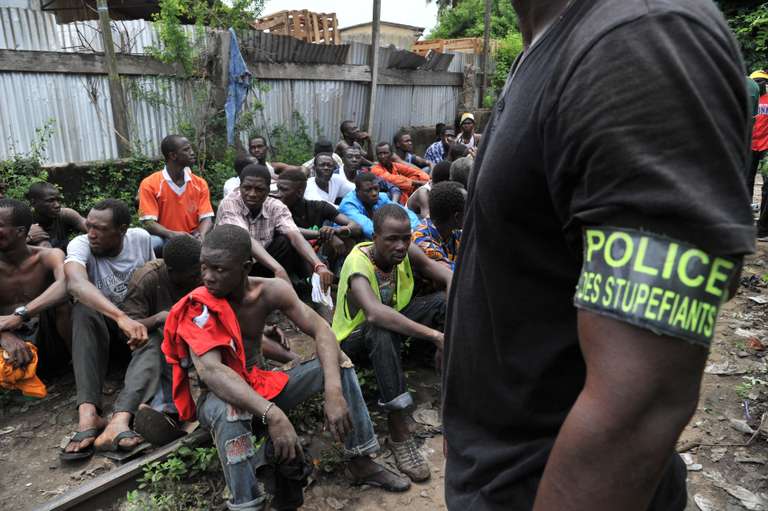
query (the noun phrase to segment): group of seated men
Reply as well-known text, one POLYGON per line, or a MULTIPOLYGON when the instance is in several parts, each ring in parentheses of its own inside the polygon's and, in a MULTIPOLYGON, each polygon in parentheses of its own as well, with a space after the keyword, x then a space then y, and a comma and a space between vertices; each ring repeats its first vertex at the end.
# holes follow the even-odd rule
MULTIPOLYGON (((428 465, 416 445, 405 411, 413 404, 402 369, 403 342, 407 337, 428 341, 441 359, 446 297, 459 247, 467 181, 472 161, 465 148, 448 147, 444 153, 457 155, 455 162, 415 158, 409 133, 397 133, 394 152, 388 143, 377 144, 375 162, 368 136, 347 120, 336 148, 320 140, 313 159, 300 166, 267 161, 266 139, 256 136, 249 144, 249 154, 238 157, 234 164, 237 175, 225 185, 226 194, 214 213, 206 180, 191 171, 196 156, 187 138, 170 134, 160 144, 166 166, 142 180, 138 193, 141 228, 131 227, 131 210, 123 201, 108 198, 94 205, 85 217, 63 206, 60 191, 48 182, 30 186, 27 202, 0 198, 0 315, 0 343, 8 363, 18 368, 34 362, 44 378, 72 360, 79 420, 76 433, 59 455, 65 461, 89 458, 95 450, 131 451, 145 440, 132 428, 138 414, 162 414, 176 421, 196 420, 213 432, 234 509, 261 509, 266 495, 258 481, 265 466, 279 467, 274 473, 291 482, 277 486, 286 494, 276 496, 289 509, 301 500, 301 480, 306 471, 297 435, 285 413, 315 394, 324 392, 326 421, 334 438, 343 444, 353 481, 399 492, 431 476, 428 465), (379 388, 379 406, 387 412, 390 446, 401 474, 389 471, 368 457, 380 448, 351 363, 372 365, 379 388), (277 326, 266 323, 274 311, 280 311, 316 343, 317 359, 300 363, 277 326), (126 368, 124 383, 107 420, 102 401, 102 388, 110 365, 126 368), (315 306, 308 292, 313 274, 323 291, 336 287, 336 310, 315 306), (288 371, 266 371, 265 359, 293 365, 288 371), (196 401, 192 398, 190 378, 196 378, 204 391, 196 401), (251 435, 266 433, 267 441, 257 453, 251 435), (432 283, 420 290, 422 280, 432 283)), ((452 141, 448 128, 436 143, 452 141)))

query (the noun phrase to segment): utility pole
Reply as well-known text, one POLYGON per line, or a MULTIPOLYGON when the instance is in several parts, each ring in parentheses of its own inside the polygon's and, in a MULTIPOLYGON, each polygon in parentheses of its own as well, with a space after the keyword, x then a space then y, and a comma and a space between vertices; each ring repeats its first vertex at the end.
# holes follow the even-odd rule
POLYGON ((484 25, 484 30, 481 68, 482 70, 482 78, 480 86, 480 91, 479 106, 481 109, 484 105, 484 97, 487 89, 488 81, 488 65, 489 57, 490 35, 492 0, 485 0, 484 25))
POLYGON ((108 9, 107 0, 97 0, 97 7, 106 68, 108 77, 110 100, 114 127, 119 157, 127 157, 130 153, 130 143, 128 127, 127 110, 124 92, 118 71, 111 29, 111 22, 108 9))
MULTIPOLYGON (((372 34, 371 55, 370 59, 371 65, 371 76, 370 99, 368 113, 368 132, 369 136, 373 137, 373 132, 375 116, 375 105, 377 92, 378 82, 379 54, 380 36, 380 22, 381 0, 373 0, 373 19, 372 34)), ((368 143, 376 145, 372 138, 368 143)))

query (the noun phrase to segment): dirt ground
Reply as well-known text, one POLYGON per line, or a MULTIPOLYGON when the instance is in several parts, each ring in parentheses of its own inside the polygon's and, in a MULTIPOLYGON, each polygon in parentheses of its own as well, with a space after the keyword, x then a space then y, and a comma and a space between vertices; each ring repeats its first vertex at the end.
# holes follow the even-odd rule
MULTIPOLYGON (((739 510, 768 511, 768 443, 768 378, 765 356, 768 351, 768 244, 760 243, 757 254, 747 259, 738 294, 722 311, 704 380, 700 402, 694 417, 682 436, 678 448, 689 465, 689 504, 686 511, 734 511, 739 510)), ((58 460, 59 445, 76 424, 74 381, 71 376, 49 385, 49 396, 42 401, 20 401, 5 394, 0 395, 0 510, 30 509, 116 466, 113 462, 98 455, 83 464, 63 465, 58 460)), ((409 370, 408 381, 416 396, 415 429, 424 442, 422 448, 432 467, 432 479, 426 483, 413 485, 410 491, 402 494, 388 494, 373 488, 351 486, 344 477, 342 469, 320 474, 306 492, 305 510, 346 510, 404 509, 431 511, 444 509, 442 439, 435 426, 439 401, 438 376, 424 366, 409 370)), ((308 441, 310 454, 320 457, 325 440, 323 435, 310 429, 308 441)), ((114 374, 104 389, 110 404, 120 383, 114 374)), ((383 417, 373 406, 372 412, 380 438, 384 439, 383 417)), ((384 464, 391 463, 391 456, 385 448, 377 459, 384 464)), ((308 355, 309 345, 296 337, 298 350, 308 355)), ((111 508, 121 509, 121 502, 115 501, 111 508)))

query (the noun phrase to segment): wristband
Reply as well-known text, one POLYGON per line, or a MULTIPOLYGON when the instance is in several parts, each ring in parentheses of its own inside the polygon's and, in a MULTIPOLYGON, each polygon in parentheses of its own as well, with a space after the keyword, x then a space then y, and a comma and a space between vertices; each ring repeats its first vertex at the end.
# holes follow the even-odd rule
POLYGON ((262 424, 266 426, 267 424, 267 415, 270 410, 275 404, 274 402, 270 402, 269 404, 263 413, 261 419, 262 424))
POLYGON ((313 273, 317 273, 318 268, 323 267, 327 269, 327 268, 326 264, 322 262, 319 262, 315 264, 313 268, 313 273))

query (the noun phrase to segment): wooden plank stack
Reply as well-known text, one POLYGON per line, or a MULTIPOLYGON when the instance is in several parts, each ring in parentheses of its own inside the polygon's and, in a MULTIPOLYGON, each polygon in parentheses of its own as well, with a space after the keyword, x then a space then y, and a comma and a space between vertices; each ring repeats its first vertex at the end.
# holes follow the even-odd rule
MULTIPOLYGON (((417 41, 414 45, 411 51, 425 57, 430 50, 440 53, 454 52, 474 54, 478 55, 482 54, 483 46, 483 38, 459 38, 457 39, 437 39, 433 40, 417 41)), ((495 41, 491 41, 491 51, 494 50, 497 44, 495 41)))
POLYGON ((284 10, 255 20, 250 24, 255 30, 268 31, 272 34, 287 35, 306 42, 312 43, 334 45, 340 44, 340 35, 338 31, 338 22, 335 13, 317 13, 306 10, 284 10))

